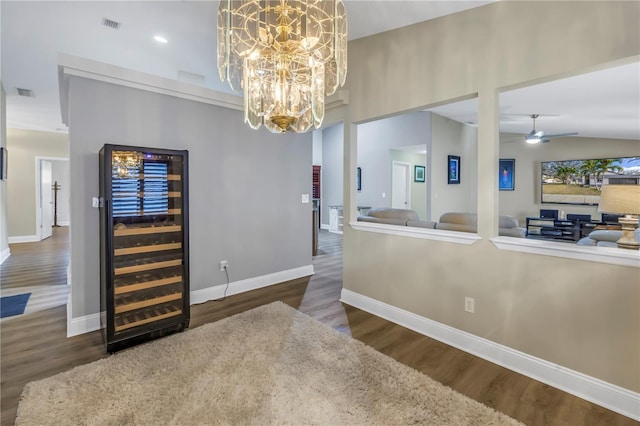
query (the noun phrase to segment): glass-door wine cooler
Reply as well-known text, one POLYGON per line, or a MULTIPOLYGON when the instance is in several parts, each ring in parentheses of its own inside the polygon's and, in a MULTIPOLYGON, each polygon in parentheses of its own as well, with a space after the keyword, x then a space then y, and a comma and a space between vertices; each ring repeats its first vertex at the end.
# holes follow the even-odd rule
POLYGON ((107 352, 113 352, 136 343, 185 329, 189 324, 188 199, 188 151, 181 151, 113 145, 107 144, 99 151, 100 164, 101 322, 107 352))

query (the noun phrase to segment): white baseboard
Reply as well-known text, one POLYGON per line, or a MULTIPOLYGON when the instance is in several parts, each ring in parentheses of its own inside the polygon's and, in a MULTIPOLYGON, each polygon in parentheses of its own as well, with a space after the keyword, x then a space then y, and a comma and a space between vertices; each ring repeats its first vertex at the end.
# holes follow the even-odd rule
MULTIPOLYGON (((100 313, 92 314, 80 317, 68 319, 67 328, 67 337, 70 337, 94 331, 100 329, 100 313)), ((67 306, 71 305, 69 302, 67 306)))
POLYGON ((4 263, 10 256, 11 255, 10 248, 8 247, 6 248, 0 252, 0 264, 4 263))
POLYGON ((59 223, 58 221, 58 226, 63 227, 71 226, 70 225, 70 221, 60 221, 59 223))
POLYGON ((633 419, 640 420, 640 394, 601 380, 527 354, 508 347, 415 314, 344 288, 341 294, 342 302, 375 315, 494 363, 552 386, 633 419))
MULTIPOLYGON (((234 282, 231 282, 227 291, 227 296, 233 295, 303 277, 314 274, 313 265, 305 266, 247 279, 234 282)), ((69 337, 94 331, 100 329, 100 313, 96 313, 76 318, 71 318, 71 295, 67 305, 67 337, 69 337)), ((204 289, 191 291, 190 296, 190 301, 191 305, 205 302, 223 297, 225 285, 220 285, 204 289)), ((70 271, 68 271, 68 283, 70 283, 70 271)))
POLYGON ((328 224, 321 224, 321 229, 328 230, 330 229, 330 225, 328 224))
POLYGON ((28 235, 24 236, 19 236, 9 237, 8 239, 8 243, 10 244, 19 243, 36 242, 40 241, 38 235, 28 235))
MULTIPOLYGON (((313 265, 309 265, 300 267, 265 275, 238 281, 230 282, 226 295, 228 296, 245 292, 261 288, 314 274, 313 265)), ((224 297, 224 290, 227 284, 223 284, 203 289, 190 291, 190 304, 198 304, 224 297)))
MULTIPOLYGON (((67 272, 67 284, 69 288, 67 303, 66 307, 67 329, 67 337, 71 337, 78 334, 82 334, 85 332, 91 331, 93 330, 81 331, 75 334, 70 334, 72 327, 71 323, 73 318, 72 315, 72 296, 73 288, 71 285, 71 262, 68 263, 66 274, 67 272)), ((75 327, 73 331, 76 331, 75 327)))

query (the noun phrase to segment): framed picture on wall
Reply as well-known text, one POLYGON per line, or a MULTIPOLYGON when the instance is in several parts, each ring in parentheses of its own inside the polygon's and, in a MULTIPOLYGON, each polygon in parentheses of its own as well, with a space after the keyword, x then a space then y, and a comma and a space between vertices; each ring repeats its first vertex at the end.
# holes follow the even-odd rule
POLYGON ((414 182, 425 182, 425 167, 423 166, 415 165, 414 168, 414 182))
POLYGON ((499 159, 499 190, 514 190, 514 185, 515 159, 499 159))
POLYGON ((357 191, 361 191, 361 167, 357 167, 357 173, 356 177, 357 187, 357 191))
POLYGON ((460 157, 458 156, 448 155, 448 166, 447 168, 448 172, 448 184, 460 184, 460 157))

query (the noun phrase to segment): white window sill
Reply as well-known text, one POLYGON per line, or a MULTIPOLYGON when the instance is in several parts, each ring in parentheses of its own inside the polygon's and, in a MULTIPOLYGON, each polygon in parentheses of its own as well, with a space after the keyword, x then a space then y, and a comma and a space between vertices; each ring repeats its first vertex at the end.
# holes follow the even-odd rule
POLYGON ((640 268, 640 251, 615 248, 610 247, 588 246, 579 246, 575 244, 559 242, 509 237, 495 237, 490 239, 495 246, 502 250, 514 251, 581 260, 640 268))
POLYGON ((402 236, 414 238, 426 239, 470 245, 482 238, 476 234, 471 233, 443 230, 403 226, 368 222, 357 222, 349 222, 350 227, 355 230, 362 231, 402 236))

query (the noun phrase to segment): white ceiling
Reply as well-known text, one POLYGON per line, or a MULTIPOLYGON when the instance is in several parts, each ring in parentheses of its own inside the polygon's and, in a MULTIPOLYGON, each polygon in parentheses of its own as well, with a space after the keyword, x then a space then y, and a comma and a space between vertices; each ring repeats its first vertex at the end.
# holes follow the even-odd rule
MULTIPOLYGON (((1 24, 1 80, 7 94, 7 127, 66 132, 61 120, 58 87, 57 56, 60 52, 164 77, 192 82, 200 79, 203 85, 214 90, 231 93, 227 85, 219 81, 216 60, 216 23, 217 1, 13 1, 1 0, 0 4, 1 24), (101 25, 103 17, 119 22, 121 27, 116 30, 101 25), (17 88, 33 89, 34 98, 17 96, 17 88), (168 39, 168 44, 159 44, 152 38, 159 34, 168 39)), ((531 129, 530 113, 541 114, 536 127, 550 133, 577 131, 584 136, 640 139, 640 92, 638 63, 622 68, 505 93, 501 97, 501 123, 502 131, 528 133, 531 129)), ((369 0, 345 0, 350 40, 471 8, 482 6, 493 1, 369 0)), ((477 122, 477 103, 468 101, 438 108, 436 112, 462 122, 477 122)))
MULTIPOLYGON (((532 113, 541 115, 536 120, 536 130, 544 130, 546 134, 557 134, 578 132, 578 137, 624 139, 640 140, 640 63, 636 62, 602 70, 500 93, 500 130, 504 133, 529 133, 533 127, 532 113)), ((429 110, 457 121, 477 124, 477 98, 429 109, 429 110)))

